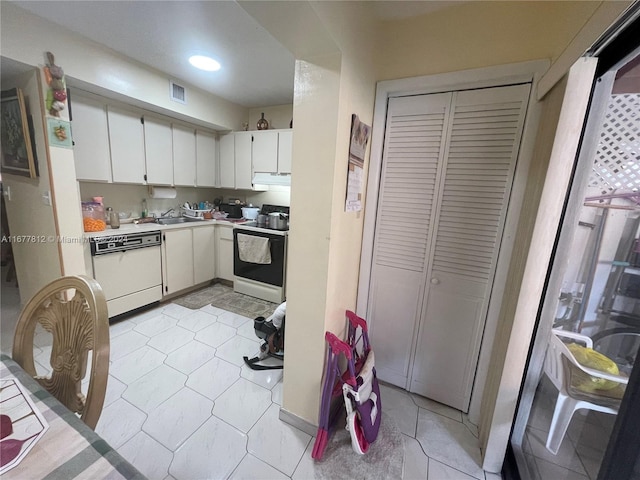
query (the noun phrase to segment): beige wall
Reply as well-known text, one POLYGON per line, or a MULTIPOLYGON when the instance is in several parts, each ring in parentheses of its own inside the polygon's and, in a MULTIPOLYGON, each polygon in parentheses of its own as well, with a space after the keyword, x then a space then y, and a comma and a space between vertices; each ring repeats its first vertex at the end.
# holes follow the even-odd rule
POLYGON ((249 130, 257 130, 257 123, 263 113, 265 114, 265 118, 269 123, 269 129, 288 129, 293 116, 293 107, 293 104, 283 105, 255 108, 249 109, 248 126, 249 130))
POLYGON ((519 1, 506 1, 500 2, 478 1, 461 3, 454 7, 437 11, 429 15, 391 22, 384 22, 379 30, 377 46, 377 80, 384 80, 440 73, 540 59, 556 60, 602 2, 566 1, 533 2, 519 1))
POLYGON ((371 46, 373 41, 374 23, 363 4, 358 2, 344 3, 320 2, 313 4, 313 8, 340 48, 341 52, 297 61, 294 103, 294 120, 295 124, 291 200, 292 229, 290 233, 287 302, 287 350, 283 409, 312 424, 317 424, 325 353, 324 334, 327 330, 343 337, 346 309, 355 309, 362 230, 362 214, 344 212, 351 116, 354 112, 369 125, 372 121, 375 86, 371 46))
POLYGON ((324 338, 327 303, 329 245, 331 237, 331 222, 338 114, 341 56, 337 53, 308 61, 296 60, 296 73, 294 103, 294 113, 296 124, 294 131, 291 197, 291 228, 289 236, 287 279, 287 351, 284 368, 286 379, 283 392, 283 408, 310 423, 317 424, 317 420, 325 346, 324 338), (321 116, 322 122, 313 121, 321 116))
POLYGON ((248 109, 211 95, 186 84, 189 103, 185 105, 169 100, 169 77, 117 54, 86 38, 73 33, 17 7, 8 2, 2 2, 0 6, 2 21, 0 36, 3 56, 33 66, 44 64, 44 52, 53 51, 56 63, 64 68, 68 83, 92 89, 95 93, 109 94, 113 97, 196 123, 216 129, 241 130, 243 122, 247 121, 248 109))
POLYGON ((39 73, 36 68, 32 71, 3 83, 2 90, 17 87, 22 89, 34 123, 36 150, 39 168, 39 176, 33 179, 4 173, 2 175, 3 188, 10 191, 11 198, 5 197, 1 201, 5 202, 11 236, 35 236, 38 242, 14 242, 12 247, 16 268, 16 274, 20 291, 21 303, 26 303, 40 288, 61 275, 59 244, 49 238, 57 236, 53 207, 43 202, 43 197, 51 193, 49 158, 45 141, 39 90, 38 77, 39 73))
POLYGON ((547 116, 542 123, 538 152, 542 161, 548 159, 549 165, 543 179, 541 170, 535 171, 540 175, 529 185, 543 184, 542 190, 532 187, 529 191, 532 196, 525 209, 535 205, 540 207, 522 216, 519 231, 522 255, 517 257, 512 264, 512 295, 506 296, 501 313, 501 324, 492 357, 491 377, 483 398, 483 413, 480 428, 482 449, 485 453, 483 467, 490 471, 498 471, 502 465, 526 364, 527 356, 535 324, 537 311, 541 301, 547 272, 561 216, 563 203, 570 181, 573 162, 578 151, 582 129, 588 105, 597 60, 593 58, 577 60, 569 73, 565 82, 558 84, 544 100, 548 103, 547 116))
MULTIPOLYGON (((479 428, 481 443, 486 443, 490 428, 493 409, 497 396, 500 379, 504 366, 504 359, 511 332, 511 324, 520 289, 525 264, 530 245, 531 237, 550 156, 567 80, 563 79, 542 102, 542 110, 537 145, 532 159, 522 212, 517 230, 512 260, 507 278, 504 303, 499 317, 489 371, 482 403, 481 423, 479 428)), ((528 348, 529 339, 524 338, 523 348, 528 348)))

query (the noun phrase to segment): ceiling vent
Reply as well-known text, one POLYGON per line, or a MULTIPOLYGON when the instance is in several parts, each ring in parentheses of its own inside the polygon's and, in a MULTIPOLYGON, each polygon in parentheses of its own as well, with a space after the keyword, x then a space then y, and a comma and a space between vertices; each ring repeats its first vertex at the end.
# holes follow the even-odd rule
POLYGON ((170 80, 170 96, 171 100, 184 104, 187 104, 186 97, 186 91, 185 87, 181 86, 170 80))

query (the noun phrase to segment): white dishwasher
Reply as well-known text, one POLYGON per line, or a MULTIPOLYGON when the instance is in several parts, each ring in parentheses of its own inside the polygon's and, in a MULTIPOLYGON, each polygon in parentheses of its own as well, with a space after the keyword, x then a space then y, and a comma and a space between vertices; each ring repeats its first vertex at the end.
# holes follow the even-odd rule
POLYGON ((94 277, 102 287, 107 300, 109 318, 146 305, 159 301, 162 297, 161 246, 161 235, 159 230, 150 232, 134 233, 92 238, 90 244, 94 277))

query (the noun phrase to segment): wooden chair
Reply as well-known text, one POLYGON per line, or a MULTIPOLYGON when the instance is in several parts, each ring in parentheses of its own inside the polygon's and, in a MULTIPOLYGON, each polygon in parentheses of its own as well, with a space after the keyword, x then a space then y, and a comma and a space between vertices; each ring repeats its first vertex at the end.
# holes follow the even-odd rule
POLYGON ((29 374, 71 411, 80 414, 81 418, 90 428, 95 429, 103 407, 108 377, 109 361, 109 328, 107 306, 105 296, 98 282, 91 278, 83 276, 66 276, 53 281, 36 293, 23 310, 17 323, 13 346, 13 359, 29 374), (37 323, 52 334, 53 342, 50 360, 52 372, 49 376, 38 376, 35 368, 33 352, 33 341, 37 323), (86 374, 89 352, 92 351, 87 398, 81 391, 81 383, 86 374))

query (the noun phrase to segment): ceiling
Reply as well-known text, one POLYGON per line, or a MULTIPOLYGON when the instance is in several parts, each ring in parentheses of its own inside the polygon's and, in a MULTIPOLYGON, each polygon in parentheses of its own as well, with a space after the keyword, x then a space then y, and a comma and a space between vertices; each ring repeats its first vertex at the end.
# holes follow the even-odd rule
MULTIPOLYGON (((119 53, 167 74, 168 79, 185 82, 245 107, 260 107, 293 103, 294 56, 257 23, 236 1, 56 1, 20 1, 10 2, 20 7, 103 45, 119 53), (197 70, 188 63, 188 57, 196 53, 209 55, 219 61, 223 67, 217 72, 205 72, 197 70)), ((394 20, 428 13, 460 2, 396 0, 398 1, 370 1, 373 14, 380 20, 394 20)))
POLYGON ((187 83, 238 104, 248 107, 288 104, 293 102, 294 57, 234 1, 14 1, 16 5, 105 46, 119 53, 167 74, 168 78, 187 83), (206 72, 195 69, 188 62, 188 57, 196 53, 210 55, 223 66, 218 72, 206 72))

